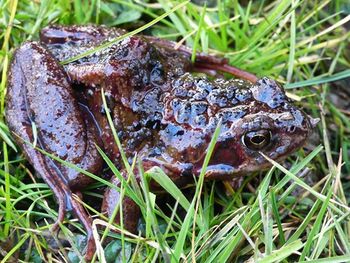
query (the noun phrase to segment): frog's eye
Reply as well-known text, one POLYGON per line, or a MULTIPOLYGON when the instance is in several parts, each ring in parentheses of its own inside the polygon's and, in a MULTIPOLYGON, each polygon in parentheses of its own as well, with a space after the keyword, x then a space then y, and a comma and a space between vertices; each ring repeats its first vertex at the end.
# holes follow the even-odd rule
POLYGON ((271 136, 272 136, 270 131, 262 129, 262 130, 246 132, 242 138, 242 140, 245 146, 252 150, 260 150, 267 146, 270 142, 271 140, 271 136))

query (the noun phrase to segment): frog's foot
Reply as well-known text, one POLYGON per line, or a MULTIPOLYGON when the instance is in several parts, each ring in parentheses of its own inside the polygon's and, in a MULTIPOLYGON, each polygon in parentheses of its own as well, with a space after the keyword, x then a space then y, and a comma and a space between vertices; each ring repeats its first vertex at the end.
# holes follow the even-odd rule
MULTIPOLYGON (((92 221, 90 217, 84 209, 81 203, 81 201, 76 199, 68 189, 66 189, 66 193, 61 192, 56 190, 58 189, 53 189, 59 204, 58 216, 56 221, 51 228, 51 231, 56 232, 59 228, 62 223, 63 223, 65 215, 67 210, 72 210, 74 214, 83 225, 86 231, 87 235, 87 245, 85 249, 85 259, 90 262, 95 252, 96 248, 95 241, 93 237, 92 225, 92 221)), ((80 196, 76 196, 80 199, 80 196)))
MULTIPOLYGON (((126 33, 126 32, 120 29, 112 28, 101 26, 84 25, 82 26, 69 26, 51 25, 41 30, 40 35, 40 40, 48 45, 60 43, 59 44, 68 42, 71 43, 75 42, 79 44, 74 46, 75 50, 79 46, 93 45, 95 46, 111 38, 117 37, 126 33)), ((210 72, 211 70, 229 73, 235 76, 255 83, 259 79, 253 74, 229 65, 227 59, 213 56, 198 52, 196 55, 196 60, 194 64, 194 70, 202 72, 210 72)), ((168 49, 176 50, 189 56, 192 54, 192 49, 172 41, 151 36, 142 36, 153 44, 168 49)), ((65 60, 59 52, 56 55, 59 60, 65 60)))
POLYGON ((51 231, 55 232, 58 231, 60 224, 62 224, 63 223, 66 211, 66 204, 64 196, 56 197, 59 195, 55 194, 56 198, 57 198, 59 207, 58 214, 56 221, 52 226, 51 229, 51 231))
POLYGON ((109 39, 119 37, 127 32, 125 30, 112 27, 108 27, 100 25, 99 26, 93 25, 68 25, 70 26, 62 25, 50 25, 40 30, 40 41, 46 44, 61 44, 69 42, 72 43, 76 43, 81 45, 92 44, 96 45, 101 42, 109 39))
MULTIPOLYGON (((77 43, 73 48, 77 50, 81 49, 80 52, 84 52, 86 48, 85 46, 96 46, 109 39, 120 36, 126 33, 125 31, 120 29, 101 26, 86 25, 80 26, 71 26, 51 25, 41 30, 40 35, 40 40, 49 46, 53 44, 73 43, 77 43)), ((194 71, 204 72, 212 75, 212 71, 217 71, 231 74, 239 78, 247 80, 254 83, 259 79, 253 74, 229 65, 227 59, 213 56, 199 52, 196 55, 196 60, 194 64, 194 71)), ((183 45, 178 45, 178 43, 172 41, 151 36, 142 36, 154 45, 183 53, 190 58, 193 50, 183 45)), ((59 50, 56 53, 54 45, 50 47, 60 61, 67 59, 59 50)), ((96 72, 99 67, 93 67, 96 72)))
POLYGON ((70 201, 72 208, 73 211, 75 215, 78 219, 83 225, 87 233, 87 244, 85 254, 85 259, 89 261, 91 260, 96 250, 95 239, 94 241, 93 235, 92 224, 92 220, 91 218, 85 210, 83 206, 79 197, 70 196, 70 201))
POLYGON ((85 259, 90 262, 96 250, 95 240, 94 239, 92 229, 92 222, 91 218, 85 210, 81 202, 81 195, 79 191, 75 195, 68 189, 66 189, 61 192, 56 192, 55 194, 58 200, 59 207, 57 220, 51 229, 53 232, 58 231, 59 226, 63 221, 67 210, 71 210, 74 214, 83 225, 86 231, 87 241, 85 252, 85 259))
POLYGON ((68 189, 63 189, 63 196, 61 192, 55 193, 59 203, 59 208, 58 217, 55 223, 52 227, 52 231, 57 231, 60 225, 63 221, 67 210, 72 211, 77 218, 83 225, 86 231, 87 237, 87 245, 85 249, 85 259, 89 261, 91 260, 95 252, 96 248, 95 241, 93 237, 92 222, 91 218, 85 210, 82 204, 81 205, 81 200, 82 196, 80 192, 76 192, 74 197, 72 192, 68 189))

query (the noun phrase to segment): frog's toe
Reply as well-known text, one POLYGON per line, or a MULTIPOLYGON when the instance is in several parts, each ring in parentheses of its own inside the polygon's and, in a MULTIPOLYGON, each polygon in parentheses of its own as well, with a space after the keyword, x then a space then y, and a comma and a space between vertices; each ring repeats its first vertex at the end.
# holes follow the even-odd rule
POLYGON ((91 261, 95 253, 96 249, 95 240, 94 240, 92 232, 87 235, 87 244, 85 254, 85 260, 87 261, 91 261))
POLYGON ((93 236, 92 223, 93 223, 91 218, 84 208, 84 207, 80 198, 79 199, 79 194, 77 195, 74 194, 69 196, 72 209, 73 212, 78 219, 83 225, 86 231, 87 239, 87 244, 85 254, 85 258, 87 261, 91 260, 96 250, 95 240, 94 240, 93 236))
POLYGON ((64 221, 66 210, 66 203, 64 198, 60 198, 58 201, 59 203, 59 207, 57 219, 55 223, 53 225, 51 229, 53 231, 57 231, 60 225, 64 221))

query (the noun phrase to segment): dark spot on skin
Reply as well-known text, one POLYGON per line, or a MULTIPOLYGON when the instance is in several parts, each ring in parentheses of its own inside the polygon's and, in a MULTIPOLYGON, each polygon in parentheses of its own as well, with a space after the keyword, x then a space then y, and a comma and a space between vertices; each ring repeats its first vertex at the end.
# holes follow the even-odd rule
POLYGON ((175 135, 177 136, 181 136, 184 135, 184 131, 182 130, 178 130, 180 131, 177 131, 175 135))
POLYGON ((158 130, 159 129, 161 125, 160 120, 148 120, 146 124, 146 127, 150 129, 158 130))
POLYGON ((179 88, 174 89, 174 95, 177 97, 182 98, 186 98, 187 96, 188 91, 187 89, 183 87, 179 87, 179 88))
POLYGON ((249 90, 245 89, 237 89, 235 92, 235 97, 237 100, 242 102, 245 101, 250 98, 251 94, 249 90))
POLYGON ((142 127, 140 122, 135 122, 137 121, 133 122, 133 130, 135 131, 139 131, 142 127))
POLYGON ((163 65, 158 61, 155 64, 155 65, 151 71, 150 75, 151 83, 154 85, 162 85, 164 83, 165 79, 164 79, 165 77, 163 65))

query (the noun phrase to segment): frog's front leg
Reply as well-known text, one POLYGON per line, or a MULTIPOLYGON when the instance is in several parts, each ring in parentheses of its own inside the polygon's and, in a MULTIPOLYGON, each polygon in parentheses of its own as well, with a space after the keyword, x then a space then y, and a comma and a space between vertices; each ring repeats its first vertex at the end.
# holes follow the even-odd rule
MULTIPOLYGON (((132 233, 136 233, 137 225, 140 215, 140 209, 136 203, 128 196, 124 196, 122 200, 121 207, 123 219, 123 224, 124 228, 132 233)), ((122 183, 116 176, 113 176, 110 182, 117 188, 107 188, 104 194, 103 203, 101 208, 102 212, 106 214, 107 218, 112 218, 114 211, 120 202, 121 195, 120 191, 122 183)), ((114 221, 116 224, 121 225, 120 209, 115 216, 114 221)), ((124 170, 121 173, 125 180, 127 180, 127 174, 124 170)), ((137 181, 139 184, 139 178, 137 175, 137 181)))
MULTIPOLYGON (((182 165, 176 165, 170 164, 154 159, 143 159, 142 164, 144 170, 146 171, 155 166, 160 167, 179 188, 186 185, 192 181, 191 172, 192 166, 184 164, 182 165)), ((140 217, 140 209, 136 203, 128 196, 124 196, 121 205, 120 209, 122 209, 123 220, 123 224, 125 229, 132 233, 136 233, 137 228, 137 224, 140 217)), ((110 182, 117 187, 115 188, 107 188, 104 195, 102 207, 102 212, 106 214, 108 218, 111 218, 113 214, 116 207, 120 202, 121 195, 120 194, 121 181, 117 177, 113 176, 110 182)), ((159 191, 161 188, 155 181, 151 180, 149 187, 151 191, 159 191)), ((136 181, 139 185, 141 179, 139 174, 137 170, 135 169, 134 173, 136 181)), ((120 213, 118 212, 113 221, 120 226, 120 213)), ((121 173, 124 179, 127 180, 128 178, 127 172, 123 170, 121 173)))
POLYGON ((92 173, 98 172, 102 166, 102 160, 96 149, 97 136, 94 130, 86 128, 91 126, 82 117, 78 104, 73 95, 73 91, 62 68, 46 49, 35 42, 29 42, 21 46, 15 53, 10 69, 8 80, 6 119, 10 129, 26 157, 38 173, 51 188, 59 202, 59 215, 55 227, 62 221, 66 210, 72 210, 86 228, 88 236, 87 258, 91 257, 94 250, 94 243, 92 237, 91 220, 79 201, 74 198, 72 189, 77 190, 90 183, 91 179, 73 169, 60 164, 35 149, 31 144, 37 136, 37 146, 45 151, 55 155, 62 160, 77 166, 92 173), (33 123, 38 129, 35 135, 32 128, 33 123))

